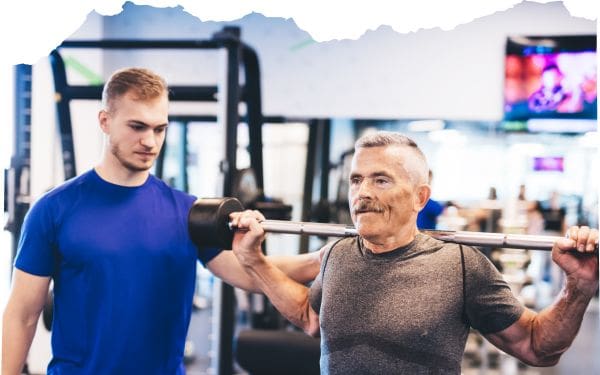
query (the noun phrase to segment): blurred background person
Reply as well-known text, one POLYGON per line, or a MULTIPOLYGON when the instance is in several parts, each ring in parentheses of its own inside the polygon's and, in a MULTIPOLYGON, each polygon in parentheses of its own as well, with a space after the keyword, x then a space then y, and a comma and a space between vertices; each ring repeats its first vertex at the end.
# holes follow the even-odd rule
MULTIPOLYGON (((437 229, 437 221, 438 217, 442 214, 444 210, 444 206, 433 198, 430 198, 423 209, 418 213, 417 222, 417 227, 420 229, 437 229)), ((428 182, 431 187, 432 184, 433 174, 431 170, 429 170, 429 174, 428 176, 429 180, 428 182)))

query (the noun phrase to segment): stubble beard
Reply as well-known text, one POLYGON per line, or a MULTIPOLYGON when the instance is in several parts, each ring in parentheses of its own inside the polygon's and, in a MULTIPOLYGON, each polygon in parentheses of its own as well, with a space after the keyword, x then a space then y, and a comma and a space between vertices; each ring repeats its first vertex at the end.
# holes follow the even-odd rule
POLYGON ((122 151, 119 149, 118 145, 111 145, 111 152, 118 161, 123 166, 127 169, 132 172, 145 172, 151 169, 153 164, 154 160, 147 165, 143 164, 135 164, 134 162, 130 161, 124 156, 122 151))

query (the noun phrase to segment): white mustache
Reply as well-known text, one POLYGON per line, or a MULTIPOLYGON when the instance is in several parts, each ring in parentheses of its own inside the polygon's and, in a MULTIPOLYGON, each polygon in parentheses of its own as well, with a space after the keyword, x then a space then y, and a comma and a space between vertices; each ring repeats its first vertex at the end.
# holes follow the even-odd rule
POLYGON ((372 212, 380 213, 384 211, 379 205, 373 202, 369 201, 359 201, 353 208, 353 213, 355 214, 359 213, 372 212))

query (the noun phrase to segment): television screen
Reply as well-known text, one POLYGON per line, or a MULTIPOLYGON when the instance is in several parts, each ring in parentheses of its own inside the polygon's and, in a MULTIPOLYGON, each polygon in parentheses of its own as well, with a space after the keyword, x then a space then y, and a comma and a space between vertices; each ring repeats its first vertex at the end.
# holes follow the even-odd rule
POLYGON ((533 157, 533 171, 551 171, 564 172, 564 161, 563 157, 557 156, 559 157, 553 156, 547 156, 543 157, 533 157))
POLYGON ((506 121, 537 119, 597 119, 597 78, 596 35, 579 36, 509 37, 507 43, 505 61, 504 116, 506 121))

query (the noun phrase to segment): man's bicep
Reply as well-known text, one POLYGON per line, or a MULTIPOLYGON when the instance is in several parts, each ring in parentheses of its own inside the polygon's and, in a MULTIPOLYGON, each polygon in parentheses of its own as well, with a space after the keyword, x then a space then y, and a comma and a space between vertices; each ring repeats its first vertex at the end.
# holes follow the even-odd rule
POLYGON ((9 304, 21 314, 30 315, 39 315, 46 301, 50 281, 50 277, 46 276, 39 276, 25 272, 15 267, 13 277, 13 281, 9 300, 9 304))
POLYGON ((534 353, 532 347, 531 336, 532 326, 535 315, 535 313, 528 309, 525 309, 519 318, 512 324, 506 328, 498 332, 485 334, 485 338, 495 346, 503 351, 520 359, 526 362, 531 359, 534 353))

